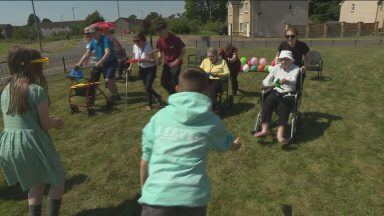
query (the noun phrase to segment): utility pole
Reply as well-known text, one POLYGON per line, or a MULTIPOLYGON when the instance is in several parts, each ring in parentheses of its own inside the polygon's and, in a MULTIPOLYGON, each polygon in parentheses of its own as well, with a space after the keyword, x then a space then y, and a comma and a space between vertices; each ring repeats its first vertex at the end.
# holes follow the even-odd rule
POLYGON ((39 32, 40 32, 39 29, 38 23, 36 17, 35 9, 34 5, 34 1, 32 0, 31 0, 32 4, 33 11, 34 17, 35 27, 37 35, 37 39, 39 44, 40 51, 43 51, 40 37, 39 32))
POLYGON ((117 7, 118 13, 119 27, 120 35, 122 41, 123 38, 121 25, 121 22, 120 17, 121 19, 120 14, 119 5, 119 1, 117 0, 117 7))
MULTIPOLYGON (((77 7, 72 7, 72 11, 74 24, 75 26, 76 19, 75 21, 74 9, 79 8, 77 7)), ((75 32, 75 39, 77 39, 77 25, 74 30, 75 32)))

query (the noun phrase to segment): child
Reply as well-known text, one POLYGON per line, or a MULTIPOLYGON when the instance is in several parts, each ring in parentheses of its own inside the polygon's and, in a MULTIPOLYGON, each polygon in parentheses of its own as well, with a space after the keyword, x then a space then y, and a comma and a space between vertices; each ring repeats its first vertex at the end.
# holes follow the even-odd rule
POLYGON ((15 46, 10 51, 8 55, 8 64, 10 71, 11 78, 4 89, 1 96, 1 107, 3 114, 4 130, 0 135, 0 166, 4 172, 7 181, 9 185, 13 185, 19 182, 23 190, 29 190, 28 196, 29 212, 30 216, 41 215, 42 200, 44 189, 46 183, 51 185, 48 195, 47 206, 49 216, 58 215, 60 207, 64 186, 65 172, 56 150, 47 130, 51 128, 60 128, 64 125, 61 119, 49 116, 48 107, 49 101, 47 93, 47 83, 42 72, 42 63, 49 59, 42 58, 39 52, 15 46))
POLYGON ((177 93, 170 96, 168 101, 169 105, 154 115, 143 130, 142 141, 141 179, 142 195, 138 202, 143 204, 142 215, 205 215, 207 205, 210 199, 210 186, 206 171, 206 157, 210 149, 220 152, 224 152, 230 149, 235 150, 239 149, 242 143, 238 137, 235 141, 232 134, 228 132, 220 118, 211 112, 211 101, 207 95, 208 87, 208 79, 204 71, 198 68, 187 68, 179 75, 179 83, 176 87, 177 93))

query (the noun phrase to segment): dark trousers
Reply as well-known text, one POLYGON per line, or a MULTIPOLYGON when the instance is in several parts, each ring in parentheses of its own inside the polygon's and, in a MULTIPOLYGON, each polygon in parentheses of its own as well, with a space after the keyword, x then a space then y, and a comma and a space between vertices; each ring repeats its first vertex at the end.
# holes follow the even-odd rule
POLYGON ((237 95, 238 87, 238 82, 237 78, 239 71, 240 70, 231 70, 230 73, 230 78, 232 87, 232 91, 233 95, 237 95))
POLYGON ((238 87, 238 82, 237 77, 240 70, 241 64, 240 60, 234 61, 236 62, 230 62, 228 59, 227 62, 230 72, 230 78, 232 87, 232 91, 233 95, 237 95, 238 87))
POLYGON ((200 207, 193 207, 175 206, 171 206, 167 207, 163 206, 159 206, 143 205, 141 216, 205 216, 206 214, 206 206, 200 207))
POLYGON ((275 109, 277 109, 278 119, 278 124, 279 126, 283 126, 287 125, 288 119, 290 112, 290 110, 294 103, 294 99, 291 97, 283 97, 283 95, 274 90, 272 90, 267 96, 263 104, 262 111, 261 122, 264 123, 269 123, 271 122, 272 114, 275 109))
POLYGON ((152 87, 154 81, 156 77, 156 73, 157 67, 155 66, 147 68, 145 68, 139 67, 139 75, 140 79, 142 79, 147 95, 148 102, 148 106, 152 106, 153 100, 153 96, 155 96, 159 101, 161 98, 161 97, 152 87))
POLYGON ((209 80, 210 90, 210 95, 212 102, 213 105, 216 105, 217 101, 218 94, 222 91, 222 85, 220 80, 218 79, 211 79, 209 80))
POLYGON ((178 83, 178 77, 180 73, 181 67, 181 65, 176 66, 174 67, 170 67, 167 65, 163 65, 163 70, 161 78, 161 84, 168 92, 170 94, 176 93, 176 92, 175 88, 178 83))

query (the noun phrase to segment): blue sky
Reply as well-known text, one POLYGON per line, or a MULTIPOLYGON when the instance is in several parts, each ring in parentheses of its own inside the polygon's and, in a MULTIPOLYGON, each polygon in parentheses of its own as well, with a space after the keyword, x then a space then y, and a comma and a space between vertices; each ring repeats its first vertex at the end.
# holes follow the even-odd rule
MULTIPOLYGON (((108 21, 114 21, 118 18, 117 7, 117 1, 38 1, 34 0, 35 6, 36 14, 40 19, 47 18, 53 21, 60 21, 62 17, 63 21, 73 21, 72 11, 72 7, 76 7, 74 10, 75 18, 76 20, 83 19, 89 14, 96 10, 98 10, 104 17, 108 21)), ((166 17, 177 12, 182 13, 184 10, 184 1, 148 1, 144 0, 140 1, 125 1, 119 0, 120 12, 121 17, 127 17, 132 14, 136 15, 140 19, 142 16, 142 11, 144 18, 150 12, 154 11, 166 17)), ((27 22, 28 15, 33 12, 31 1, 0 1, 0 24, 25 25, 27 22)))

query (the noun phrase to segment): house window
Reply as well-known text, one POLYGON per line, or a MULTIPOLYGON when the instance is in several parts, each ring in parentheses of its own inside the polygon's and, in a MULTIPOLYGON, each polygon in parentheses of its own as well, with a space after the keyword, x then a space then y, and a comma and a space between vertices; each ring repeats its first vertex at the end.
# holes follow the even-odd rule
POLYGON ((240 23, 240 32, 243 32, 244 28, 244 24, 242 23, 240 23))
POLYGON ((352 4, 351 7, 351 12, 354 12, 355 10, 355 4, 352 4))
POLYGON ((291 2, 290 0, 289 4, 289 8, 288 8, 290 11, 293 10, 292 0, 291 2))

